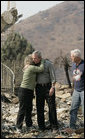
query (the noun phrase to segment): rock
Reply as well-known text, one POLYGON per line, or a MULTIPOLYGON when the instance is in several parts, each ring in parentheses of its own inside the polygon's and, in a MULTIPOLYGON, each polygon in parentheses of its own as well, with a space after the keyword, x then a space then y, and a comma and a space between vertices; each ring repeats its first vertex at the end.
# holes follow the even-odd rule
POLYGON ((76 129, 75 132, 77 134, 85 133, 84 132, 84 128, 78 128, 80 129, 76 129))
POLYGON ((61 102, 66 102, 66 100, 67 99, 63 98, 62 97, 61 102))
POLYGON ((84 133, 81 133, 80 136, 80 138, 85 138, 84 133))
POLYGON ((61 131, 63 134, 71 134, 75 132, 75 130, 70 128, 67 128, 61 131))
POLYGON ((17 98, 15 98, 11 101, 15 104, 17 104, 19 101, 18 96, 17 98))
POLYGON ((11 99, 11 94, 9 93, 4 93, 5 97, 8 97, 6 98, 11 99))
POLYGON ((54 138, 65 138, 62 136, 57 136, 54 138))
POLYGON ((66 94, 61 94, 63 95, 59 94, 61 95, 57 94, 56 93, 56 97, 63 98, 61 99, 70 97, 70 94, 68 93, 66 94))
POLYGON ((63 90, 67 93, 69 93, 73 92, 73 88, 68 89, 70 88, 66 89, 63 90))
POLYGON ((71 101, 68 101, 67 104, 70 105, 71 105, 71 101))
POLYGON ((68 110, 68 108, 59 108, 58 110, 57 108, 57 113, 59 114, 62 113, 66 113, 64 112, 68 110))
POLYGON ((80 105, 78 112, 80 114, 82 114, 82 107, 80 105))
POLYGON ((62 85, 60 89, 61 90, 68 89, 69 87, 69 85, 62 85))
POLYGON ((2 97, 1 98, 2 102, 8 103, 12 103, 11 102, 4 94, 0 96, 2 97))
POLYGON ((80 135, 73 135, 72 138, 80 138, 80 135))
MULTIPOLYGON (((24 132, 22 133, 18 133, 16 130, 16 121, 19 108, 18 98, 15 96, 11 96, 11 99, 10 96, 11 95, 7 95, 7 98, 10 98, 11 100, 11 103, 6 103, 2 102, 2 130, 4 138, 74 138, 72 137, 78 138, 76 137, 84 138, 84 129, 78 129, 74 131, 69 130, 65 130, 69 127, 69 118, 70 106, 69 106, 71 102, 71 96, 67 95, 71 93, 66 93, 65 94, 66 90, 66 89, 58 91, 56 91, 56 93, 59 97, 58 96, 56 100, 57 102, 57 108, 56 106, 58 121, 58 130, 54 130, 48 129, 50 130, 46 130, 43 132, 38 130, 37 117, 36 103, 36 99, 33 99, 33 109, 32 114, 33 126, 36 128, 27 132, 26 131, 26 125, 24 121, 23 122, 23 128, 24 132)), ((47 127, 50 123, 49 124, 49 119, 48 106, 46 102, 45 105, 44 111, 45 119, 45 123, 47 127)), ((79 112, 78 115, 78 128, 82 127, 84 126, 81 126, 80 122, 83 121, 83 117, 79 112)), ((68 91, 68 88, 67 89, 68 91)))
POLYGON ((55 86, 57 91, 58 90, 61 88, 61 84, 60 84, 57 82, 55 86))

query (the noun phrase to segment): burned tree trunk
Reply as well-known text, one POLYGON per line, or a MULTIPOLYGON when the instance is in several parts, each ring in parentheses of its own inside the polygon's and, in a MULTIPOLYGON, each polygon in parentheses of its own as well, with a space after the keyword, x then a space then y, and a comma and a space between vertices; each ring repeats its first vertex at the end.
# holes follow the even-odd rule
POLYGON ((69 75, 68 68, 66 65, 64 68, 67 80, 68 84, 69 84, 69 88, 71 88, 71 86, 72 88, 71 83, 69 75))
POLYGON ((63 67, 65 72, 66 78, 69 85, 69 88, 71 88, 71 83, 69 75, 69 70, 71 66, 70 67, 71 62, 69 56, 67 55, 62 55, 62 50, 60 53, 60 56, 56 58, 54 64, 58 66, 63 67))

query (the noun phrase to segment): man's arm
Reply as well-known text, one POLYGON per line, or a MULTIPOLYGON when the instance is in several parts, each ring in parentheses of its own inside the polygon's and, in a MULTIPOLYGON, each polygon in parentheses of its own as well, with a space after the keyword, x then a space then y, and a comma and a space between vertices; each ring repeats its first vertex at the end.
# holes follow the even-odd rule
POLYGON ((56 80, 55 70, 53 65, 50 61, 49 66, 49 72, 52 85, 55 86, 56 80))
POLYGON ((49 66, 49 72, 52 85, 49 92, 49 95, 52 96, 55 90, 56 77, 54 67, 52 63, 50 63, 49 66))
POLYGON ((42 58, 40 66, 31 65, 31 71, 33 72, 40 73, 38 72, 43 72, 44 70, 44 60, 42 58))

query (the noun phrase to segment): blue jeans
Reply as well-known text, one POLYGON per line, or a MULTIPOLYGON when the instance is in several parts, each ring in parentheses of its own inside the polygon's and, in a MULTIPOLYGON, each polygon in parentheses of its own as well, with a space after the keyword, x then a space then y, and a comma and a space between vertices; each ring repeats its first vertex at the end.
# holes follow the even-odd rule
POLYGON ((76 127, 75 126, 77 118, 77 114, 80 104, 82 107, 82 113, 84 116, 84 91, 80 92, 76 91, 75 89, 72 96, 72 101, 70 113, 70 128, 71 128, 75 129, 76 127))

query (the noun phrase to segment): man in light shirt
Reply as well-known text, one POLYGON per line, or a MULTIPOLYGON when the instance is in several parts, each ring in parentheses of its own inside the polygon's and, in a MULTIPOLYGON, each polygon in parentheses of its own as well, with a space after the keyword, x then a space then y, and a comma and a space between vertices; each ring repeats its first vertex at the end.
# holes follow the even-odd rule
MULTIPOLYGON (((37 79, 36 90, 35 88, 36 92, 36 99, 37 113, 37 117, 38 125, 40 130, 44 130, 46 129, 45 124, 44 113, 45 99, 47 103, 48 103, 49 111, 49 116, 50 128, 55 129, 59 128, 58 127, 57 117, 56 110, 55 95, 55 88, 56 78, 54 68, 52 62, 51 62, 48 60, 44 60, 44 70, 41 74, 37 74, 37 79)), ((42 57, 40 52, 38 51, 34 51, 32 55, 33 60, 35 64, 35 65, 39 65, 41 61, 42 57)))

